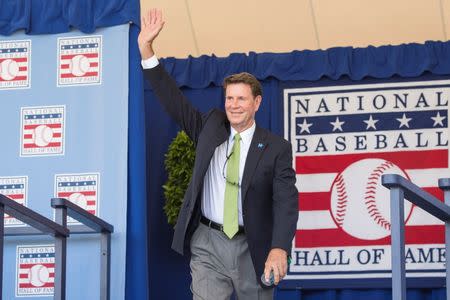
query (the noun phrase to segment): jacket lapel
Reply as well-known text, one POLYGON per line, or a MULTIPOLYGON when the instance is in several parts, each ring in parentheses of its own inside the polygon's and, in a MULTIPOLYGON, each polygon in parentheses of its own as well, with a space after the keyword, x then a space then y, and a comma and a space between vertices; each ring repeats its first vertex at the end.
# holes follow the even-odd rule
MULTIPOLYGON (((216 148, 216 147, 220 145, 226 141, 230 134, 230 124, 225 120, 223 124, 211 132, 215 133, 209 136, 210 140, 207 147, 204 147, 204 149, 200 149, 199 153, 202 153, 198 171, 198 178, 203 178, 208 168, 216 148)), ((196 155, 199 156, 201 155, 196 155)))
POLYGON ((244 201, 248 189, 255 170, 261 158, 263 153, 267 146, 266 140, 267 134, 264 130, 257 126, 256 126, 255 130, 250 147, 248 153, 244 169, 241 188, 241 193, 242 201, 244 201))

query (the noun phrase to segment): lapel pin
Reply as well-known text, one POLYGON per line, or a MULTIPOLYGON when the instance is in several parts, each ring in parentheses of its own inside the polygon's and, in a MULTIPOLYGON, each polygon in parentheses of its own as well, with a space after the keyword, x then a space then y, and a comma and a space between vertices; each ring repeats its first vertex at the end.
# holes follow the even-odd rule
POLYGON ((262 143, 258 143, 257 147, 261 149, 262 148, 264 147, 264 144, 262 143))

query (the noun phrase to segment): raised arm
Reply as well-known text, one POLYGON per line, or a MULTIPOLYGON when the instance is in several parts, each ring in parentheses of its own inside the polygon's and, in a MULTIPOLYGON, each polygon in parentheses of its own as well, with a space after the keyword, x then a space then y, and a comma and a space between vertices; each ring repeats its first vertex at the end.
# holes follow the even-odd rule
POLYGON ((141 29, 140 33, 138 37, 138 44, 142 59, 145 60, 151 57, 155 54, 153 48, 153 42, 159 34, 164 26, 164 22, 162 16, 162 11, 157 9, 150 9, 146 14, 142 15, 141 20, 141 29))
POLYGON ((144 74, 151 86, 155 94, 162 105, 175 122, 177 122, 192 140, 195 145, 203 125, 203 115, 196 109, 192 105, 181 92, 175 81, 164 69, 157 61, 153 47, 153 43, 163 28, 164 23, 161 10, 152 9, 142 16, 141 23, 141 30, 138 39, 138 44, 143 61, 152 61, 157 63, 149 67, 144 69, 144 74))

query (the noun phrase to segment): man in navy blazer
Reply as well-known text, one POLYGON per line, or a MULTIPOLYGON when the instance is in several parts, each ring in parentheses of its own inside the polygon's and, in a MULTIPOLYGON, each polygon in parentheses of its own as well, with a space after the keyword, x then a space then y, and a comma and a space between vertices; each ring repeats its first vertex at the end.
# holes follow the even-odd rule
POLYGON ((224 82, 225 100, 225 112, 215 109, 203 114, 194 108, 181 92, 175 82, 158 62, 152 46, 164 24, 161 11, 152 9, 142 19, 141 30, 138 40, 145 76, 162 105, 193 141, 196 148, 196 158, 191 181, 185 195, 175 228, 172 248, 182 254, 191 252, 192 291, 195 299, 228 299, 234 290, 239 299, 273 299, 273 290, 262 283, 261 274, 267 281, 272 273, 276 285, 287 274, 287 258, 290 253, 298 217, 298 192, 295 185, 295 173, 292 168, 292 149, 289 142, 257 126, 254 118, 262 99, 261 84, 249 73, 241 73, 227 77, 224 82), (234 184, 238 187, 238 223, 232 235, 223 233, 225 190, 234 184), (235 184, 227 178, 226 167, 233 152, 235 142, 239 144, 239 179, 235 184))

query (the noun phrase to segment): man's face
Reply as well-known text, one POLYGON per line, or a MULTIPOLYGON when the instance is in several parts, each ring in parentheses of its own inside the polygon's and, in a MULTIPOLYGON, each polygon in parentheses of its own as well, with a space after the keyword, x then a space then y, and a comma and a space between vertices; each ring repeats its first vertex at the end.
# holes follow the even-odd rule
POLYGON ((252 93, 251 88, 248 84, 240 83, 235 84, 230 84, 226 87, 225 96, 225 108, 228 120, 233 128, 239 132, 241 132, 248 128, 252 126, 256 112, 259 108, 262 99, 261 95, 254 97, 252 93))

